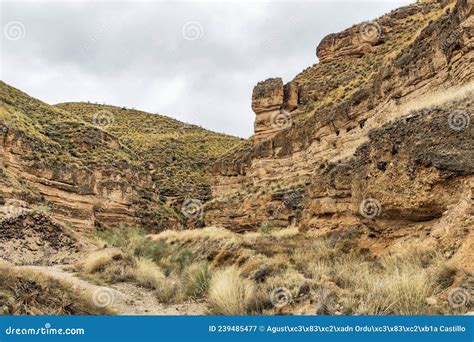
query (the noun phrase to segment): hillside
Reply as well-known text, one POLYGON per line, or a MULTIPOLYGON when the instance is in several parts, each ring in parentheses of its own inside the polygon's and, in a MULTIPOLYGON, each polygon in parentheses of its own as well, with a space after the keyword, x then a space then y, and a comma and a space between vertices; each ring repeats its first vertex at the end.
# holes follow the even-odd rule
POLYGON ((209 182, 206 170, 219 154, 241 140, 215 133, 165 117, 137 111, 130 111, 108 106, 74 105, 52 106, 35 99, 20 91, 2 82, 0 96, 0 118, 3 134, 0 152, 2 156, 0 197, 10 210, 23 207, 40 206, 46 210, 51 211, 56 219, 69 224, 81 231, 92 233, 95 227, 115 226, 119 223, 145 227, 156 231, 186 224, 186 217, 181 213, 180 206, 185 198, 207 199, 209 195, 209 182), (117 129, 108 131, 103 125, 109 120, 117 120, 117 129), (92 110, 92 116, 98 112, 94 120, 80 108, 92 110), (75 109, 70 111, 59 107, 75 109))
POLYGON ((170 200, 183 200, 185 196, 206 200, 210 198, 209 176, 206 169, 215 162, 217 158, 237 144, 240 140, 234 137, 218 134, 193 125, 186 124, 168 117, 131 109, 85 103, 66 103, 56 105, 57 108, 63 109, 78 116, 85 121, 93 123, 101 115, 105 121, 101 128, 119 138, 122 143, 130 148, 135 154, 139 155, 152 177, 154 183, 159 187, 161 195, 170 200))

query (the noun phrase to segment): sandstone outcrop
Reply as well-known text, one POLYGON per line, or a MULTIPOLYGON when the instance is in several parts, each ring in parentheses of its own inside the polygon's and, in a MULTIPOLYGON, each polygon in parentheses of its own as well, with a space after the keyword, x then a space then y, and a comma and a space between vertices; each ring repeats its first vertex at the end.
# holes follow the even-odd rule
POLYGON ((383 27, 376 22, 368 22, 353 27, 342 32, 326 36, 317 47, 316 51, 316 55, 321 63, 325 63, 336 59, 360 57, 371 51, 375 45, 383 43, 383 27))
POLYGON ((274 133, 284 129, 290 128, 292 124, 292 113, 298 106, 299 97, 298 90, 298 85, 295 81, 284 85, 281 78, 272 78, 264 81, 260 82, 254 87, 252 97, 252 108, 256 115, 254 126, 255 134, 253 140, 261 140, 269 137, 274 133))

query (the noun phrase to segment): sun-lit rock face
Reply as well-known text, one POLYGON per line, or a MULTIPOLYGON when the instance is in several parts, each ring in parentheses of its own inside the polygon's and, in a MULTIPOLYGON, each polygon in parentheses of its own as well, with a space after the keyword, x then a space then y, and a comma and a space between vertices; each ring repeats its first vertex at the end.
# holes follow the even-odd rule
POLYGON ((283 83, 281 78, 271 78, 264 81, 260 82, 254 87, 252 97, 252 107, 253 111, 257 114, 267 111, 276 109, 280 109, 283 104, 284 94, 283 87, 283 83))
POLYGON ((284 86, 281 78, 272 78, 264 81, 260 82, 254 87, 252 97, 252 108, 256 115, 254 126, 255 138, 257 139, 270 136, 275 131, 274 127, 278 119, 277 116, 279 115, 283 105, 284 97, 284 86))

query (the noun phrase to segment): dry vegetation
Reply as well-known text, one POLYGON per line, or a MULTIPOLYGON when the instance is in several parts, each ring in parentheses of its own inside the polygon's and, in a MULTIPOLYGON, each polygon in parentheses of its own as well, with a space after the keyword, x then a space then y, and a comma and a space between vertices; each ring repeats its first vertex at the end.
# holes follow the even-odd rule
POLYGON ((396 111, 380 112, 375 120, 380 123, 384 123, 395 120, 403 116, 419 111, 439 106, 456 108, 459 103, 465 101, 470 102, 474 97, 474 82, 470 82, 461 87, 455 87, 438 92, 427 94, 422 97, 418 97, 414 100, 410 101, 396 109, 396 111))
POLYGON ((221 229, 212 227, 198 230, 166 231, 157 235, 148 236, 137 230, 101 233, 101 238, 111 246, 100 251, 82 262, 78 267, 86 279, 108 283, 130 281, 155 291, 162 303, 176 303, 192 300, 203 300, 208 308, 208 313, 222 315, 260 314, 377 315, 408 315, 464 313, 469 307, 454 309, 448 305, 446 296, 456 277, 462 277, 461 271, 449 267, 448 262, 441 254, 431 250, 405 250, 395 254, 373 255, 367 249, 358 247, 356 236, 338 238, 309 236, 292 228, 263 234, 259 233, 237 234, 221 229), (272 303, 271 293, 277 289, 284 289, 288 295, 282 306, 272 303))
POLYGON ((198 126, 184 123, 166 116, 120 107, 87 103, 65 103, 54 106, 76 115, 85 121, 92 123, 96 114, 103 112, 112 118, 111 124, 101 128, 116 137, 132 151, 141 157, 151 172, 154 182, 159 186, 162 196, 189 196, 205 199, 209 194, 209 181, 206 169, 215 162, 218 157, 240 142, 239 138, 209 131, 198 126))
POLYGON ((83 261, 77 264, 80 275, 87 280, 102 284, 122 282, 131 282, 154 291, 162 303, 178 303, 187 300, 197 300, 207 293, 209 282, 212 276, 212 272, 208 264, 204 261, 193 262, 192 253, 186 249, 179 249, 162 242, 154 242, 147 238, 142 230, 131 230, 116 230, 99 233, 99 238, 110 246, 91 255, 83 261))
POLYGON ((0 314, 15 315, 75 315, 112 314, 108 309, 97 307, 92 301, 90 296, 74 289, 70 284, 33 272, 25 270, 20 271, 7 264, 0 263, 0 314))
POLYGON ((356 236, 338 238, 309 236, 292 228, 267 234, 253 233, 240 235, 214 228, 200 230, 173 232, 169 231, 153 236, 154 240, 188 248, 195 254, 195 259, 206 259, 217 271, 211 281, 208 296, 209 309, 211 313, 220 314, 301 313, 305 314, 390 315, 397 314, 410 315, 460 313, 467 311, 468 306, 456 310, 450 307, 446 298, 448 289, 458 277, 469 276, 449 266, 447 259, 435 251, 411 249, 377 256, 358 246, 356 236), (270 300, 271 291, 285 287, 291 294, 288 304, 276 309, 270 300))

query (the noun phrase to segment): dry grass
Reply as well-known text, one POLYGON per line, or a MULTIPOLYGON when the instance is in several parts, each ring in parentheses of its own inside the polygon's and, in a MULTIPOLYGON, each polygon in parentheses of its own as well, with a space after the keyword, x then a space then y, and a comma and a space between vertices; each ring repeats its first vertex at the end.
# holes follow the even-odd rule
POLYGON ((461 100, 474 97, 474 82, 471 82, 463 86, 451 88, 441 91, 426 95, 413 101, 401 106, 398 112, 402 115, 408 114, 413 111, 417 111, 422 109, 436 106, 440 106, 444 104, 461 100))
MULTIPOLYGON (((187 231, 167 231, 149 237, 128 238, 124 245, 135 260, 126 275, 135 283, 155 290, 162 303, 175 303, 190 299, 202 299, 207 302, 210 313, 224 315, 289 313, 301 310, 311 314, 354 314, 375 315, 404 314, 408 315, 448 313, 452 311, 445 302, 433 304, 453 283, 457 271, 447 267, 445 258, 432 251, 420 251, 412 249, 393 254, 377 256, 358 246, 356 234, 345 235, 337 239, 317 237, 291 228, 264 234, 258 232, 239 234, 219 228, 212 227, 187 231), (293 300, 283 308, 273 307, 269 293, 278 288, 288 289, 293 300)), ((93 262, 89 260, 84 261, 87 269, 108 273, 107 268, 114 264, 110 262, 111 257, 102 255, 93 262)))
POLYGON ((321 243, 322 247, 314 253, 305 254, 299 250, 293 255, 308 276, 324 285, 325 284, 335 283, 340 290, 338 292, 339 300, 342 304, 344 313, 349 314, 382 315, 396 314, 407 315, 434 314, 438 313, 439 307, 428 305, 427 299, 439 295, 442 289, 441 282, 446 283, 446 276, 439 276, 445 274, 452 275, 452 272, 446 272, 445 260, 442 256, 430 251, 404 251, 400 254, 374 258, 373 256, 354 253, 345 254, 340 252, 332 253, 327 244, 321 243))
POLYGON ((92 297, 80 291, 76 291, 71 284, 30 271, 24 270, 19 271, 4 263, 0 263, 0 314, 15 315, 97 315, 112 314, 110 310, 97 307, 92 301, 92 297))
POLYGON ((211 281, 208 298, 209 306, 209 310, 211 314, 222 315, 245 315, 255 298, 255 287, 252 282, 240 276, 239 270, 234 267, 231 267, 224 270, 216 272, 211 281))
POLYGON ((185 292, 188 297, 194 298, 198 298, 202 297, 206 295, 208 291, 213 272, 212 270, 206 262, 202 262, 193 264, 188 267, 185 273, 184 279, 185 287, 185 292))
POLYGON ((136 268, 131 271, 132 276, 136 283, 144 287, 152 289, 158 289, 161 287, 165 277, 163 273, 159 267, 152 261, 147 259, 139 259, 136 264, 136 268))
POLYGON ((242 235, 237 234, 230 231, 226 229, 217 227, 207 227, 205 228, 199 229, 176 231, 178 230, 167 230, 160 233, 148 236, 151 240, 156 241, 177 241, 198 240, 202 239, 219 240, 230 242, 238 242, 242 241, 242 235))
POLYGON ((133 279, 132 270, 136 268, 136 261, 133 257, 117 248, 111 248, 109 249, 104 249, 91 254, 87 258, 76 265, 83 275, 90 275, 87 278, 98 281, 98 282, 103 281, 110 283, 114 283, 133 279))
POLYGON ((106 244, 114 247, 104 249, 92 254, 76 266, 82 277, 100 284, 121 282, 128 281, 155 291, 160 301, 164 303, 177 303, 189 299, 196 299, 206 296, 212 274, 212 268, 204 261, 194 261, 192 253, 185 248, 175 247, 161 240, 153 241, 140 230, 129 229, 101 232, 100 237, 106 244))
POLYGON ((171 275, 163 279, 157 291, 157 295, 160 301, 161 302, 166 304, 173 303, 178 303, 184 301, 186 298, 184 292, 182 280, 179 276, 175 275, 171 275))
POLYGON ((420 110, 433 107, 445 105, 449 103, 453 103, 474 97, 474 82, 470 82, 460 87, 454 87, 440 91, 434 92, 430 94, 426 94, 406 103, 397 108, 396 110, 379 113, 374 119, 373 125, 380 125, 397 119, 401 117, 420 110))

